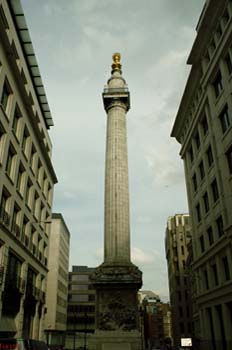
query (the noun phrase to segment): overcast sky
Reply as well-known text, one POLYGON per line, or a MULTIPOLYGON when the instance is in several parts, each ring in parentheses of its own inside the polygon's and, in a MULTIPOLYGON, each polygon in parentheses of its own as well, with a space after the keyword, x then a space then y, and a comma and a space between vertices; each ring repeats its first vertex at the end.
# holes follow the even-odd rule
POLYGON ((180 148, 176 140, 169 137, 189 71, 186 61, 196 34, 195 29, 205 0, 26 0, 21 0, 55 124, 50 133, 53 145, 53 163, 59 182, 55 188, 53 211, 62 213, 71 234, 70 265, 80 265, 97 266, 102 262, 104 207, 104 172, 106 116, 103 106, 101 93, 110 75, 112 59, 112 54, 117 51, 121 53, 122 70, 131 94, 131 109, 127 116, 131 229, 132 260, 143 272, 143 289, 154 290, 165 301, 168 296, 168 283, 164 244, 165 230, 168 216, 188 212, 183 169, 183 164, 179 156, 180 148))

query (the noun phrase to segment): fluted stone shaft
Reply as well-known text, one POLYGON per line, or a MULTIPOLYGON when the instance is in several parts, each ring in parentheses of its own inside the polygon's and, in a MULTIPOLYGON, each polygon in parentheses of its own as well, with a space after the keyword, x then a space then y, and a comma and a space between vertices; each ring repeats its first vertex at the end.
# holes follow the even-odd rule
POLYGON ((126 121, 126 113, 129 108, 129 94, 124 80, 121 76, 121 71, 112 72, 112 77, 109 79, 107 88, 105 93, 103 93, 103 98, 107 115, 107 129, 106 152, 105 187, 105 216, 104 239, 104 263, 123 264, 130 263, 130 230, 129 207, 128 169, 127 146, 126 121))

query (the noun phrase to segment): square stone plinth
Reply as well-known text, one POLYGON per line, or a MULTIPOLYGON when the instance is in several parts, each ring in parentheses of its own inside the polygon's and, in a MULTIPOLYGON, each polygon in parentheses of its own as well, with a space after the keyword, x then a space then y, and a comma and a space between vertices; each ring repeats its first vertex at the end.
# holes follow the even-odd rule
POLYGON ((141 333, 137 331, 124 332, 118 331, 96 331, 94 335, 92 335, 90 340, 89 343, 89 350, 142 350, 142 340, 141 333))

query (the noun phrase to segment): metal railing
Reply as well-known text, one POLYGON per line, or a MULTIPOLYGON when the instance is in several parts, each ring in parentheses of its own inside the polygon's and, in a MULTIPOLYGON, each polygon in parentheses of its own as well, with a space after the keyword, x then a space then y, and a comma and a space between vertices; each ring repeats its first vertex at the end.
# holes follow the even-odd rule
POLYGON ((15 273, 16 274, 7 274, 6 276, 5 283, 5 287, 6 289, 17 290, 22 294, 25 292, 26 281, 19 276, 19 275, 15 273))

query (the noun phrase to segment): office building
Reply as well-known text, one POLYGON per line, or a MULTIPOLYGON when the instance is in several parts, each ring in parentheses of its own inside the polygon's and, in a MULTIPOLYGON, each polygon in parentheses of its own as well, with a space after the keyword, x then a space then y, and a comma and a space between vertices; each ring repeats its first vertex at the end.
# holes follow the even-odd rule
POLYGON ((176 138, 181 145, 180 155, 184 161, 185 173, 193 239, 192 240, 193 257, 192 268, 194 281, 196 309, 194 313, 194 333, 199 349, 209 350, 232 349, 232 245, 232 217, 231 213, 232 203, 232 101, 231 97, 232 89, 232 2, 228 0, 212 0, 206 2, 197 26, 197 34, 187 62, 191 67, 190 73, 174 124, 171 136, 176 138))
POLYGON ((47 308, 45 328, 46 335, 46 339, 50 349, 55 349, 62 348, 65 343, 65 334, 67 322, 67 311, 68 289, 69 258, 70 234, 62 215, 59 213, 52 213, 52 223, 49 237, 48 254, 48 272, 47 279, 46 302, 47 308))
POLYGON ((178 215, 168 217, 165 240, 165 246, 168 270, 169 288, 170 300, 172 316, 172 334, 174 345, 179 346, 181 345, 181 338, 187 338, 192 337, 192 312, 190 288, 190 279, 189 270, 187 267, 187 261, 189 253, 188 248, 191 239, 189 221, 189 214, 176 214, 178 215))
POLYGON ((0 337, 8 337, 12 336, 39 339, 43 338, 44 319, 46 310, 45 301, 46 282, 48 269, 48 239, 50 227, 53 187, 57 181, 51 161, 51 153, 52 147, 48 132, 53 123, 36 58, 21 5, 19 0, 1 0, 0 5, 0 337))
POLYGON ((96 304, 95 296, 96 298, 96 293, 94 289, 90 280, 90 276, 93 272, 95 268, 84 266, 73 266, 72 270, 69 274, 68 297, 68 307, 67 330, 66 343, 65 347, 72 350, 75 342, 75 346, 83 346, 87 344, 90 337, 89 334, 94 333, 95 327, 95 316, 96 304))

